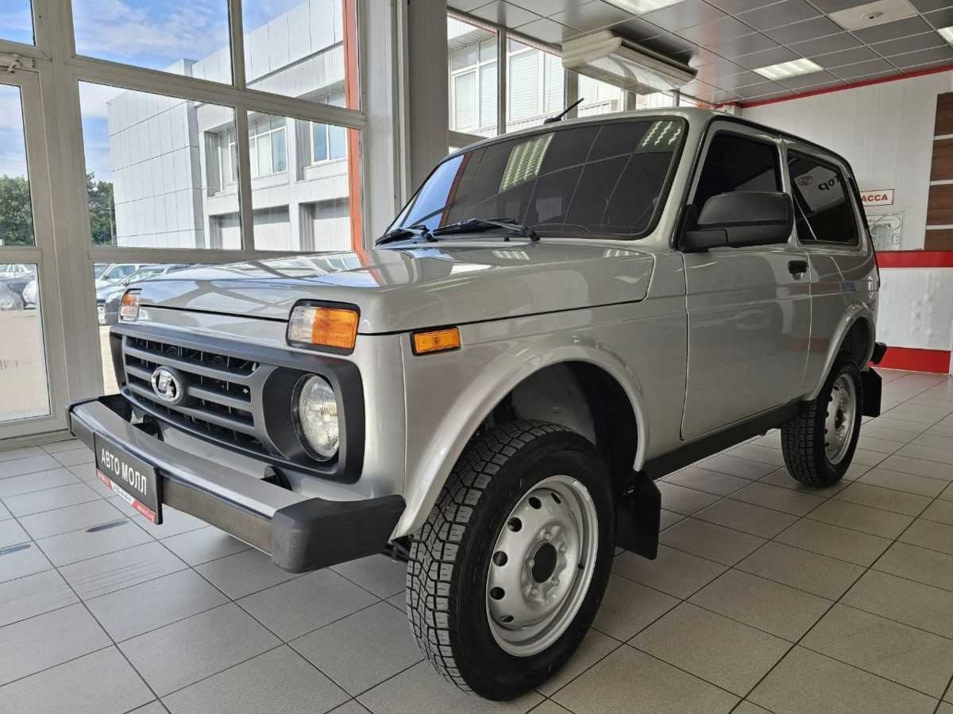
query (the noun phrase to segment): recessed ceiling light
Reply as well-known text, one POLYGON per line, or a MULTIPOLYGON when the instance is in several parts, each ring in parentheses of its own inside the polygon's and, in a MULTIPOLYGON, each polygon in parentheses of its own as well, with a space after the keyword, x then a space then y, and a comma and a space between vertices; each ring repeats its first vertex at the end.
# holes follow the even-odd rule
POLYGON ((953 44, 953 26, 942 28, 937 31, 948 43, 953 44))
POLYGON ((753 71, 758 74, 771 80, 780 80, 814 72, 821 71, 823 68, 811 60, 802 58, 797 60, 790 61, 754 69, 753 71))
POLYGON ((640 15, 676 4, 683 0, 608 0, 609 3, 619 8, 629 12, 635 15, 640 15))
POLYGON ((859 5, 835 12, 830 13, 829 17, 846 30, 858 30, 916 16, 918 10, 907 0, 877 0, 877 1, 859 5))

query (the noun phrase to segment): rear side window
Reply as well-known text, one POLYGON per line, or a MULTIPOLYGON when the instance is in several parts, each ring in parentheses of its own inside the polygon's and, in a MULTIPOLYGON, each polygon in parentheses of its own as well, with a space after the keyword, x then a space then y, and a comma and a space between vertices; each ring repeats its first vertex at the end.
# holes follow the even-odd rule
POLYGON ((700 212, 708 198, 719 194, 735 192, 781 192, 782 186, 778 148, 773 144, 726 132, 719 132, 711 141, 695 195, 694 204, 700 212))
POLYGON ((815 242, 852 245, 857 243, 858 233, 845 178, 842 172, 834 166, 794 151, 788 151, 788 164, 792 185, 798 236, 802 243, 815 242))

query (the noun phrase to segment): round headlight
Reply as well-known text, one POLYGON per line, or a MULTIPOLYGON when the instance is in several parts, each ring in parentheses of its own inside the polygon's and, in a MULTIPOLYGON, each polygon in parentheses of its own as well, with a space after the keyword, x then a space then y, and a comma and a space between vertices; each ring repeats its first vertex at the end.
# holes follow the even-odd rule
POLYGON ((339 450, 339 425, 337 400, 333 389, 327 381, 317 376, 310 376, 303 379, 298 388, 297 409, 297 419, 300 432, 313 456, 324 461, 331 459, 339 450))

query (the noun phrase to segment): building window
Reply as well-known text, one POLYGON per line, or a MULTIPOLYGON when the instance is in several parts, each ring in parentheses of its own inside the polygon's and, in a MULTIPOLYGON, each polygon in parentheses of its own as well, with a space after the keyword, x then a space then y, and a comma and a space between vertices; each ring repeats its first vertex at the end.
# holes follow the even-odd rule
POLYGON ((216 135, 219 175, 219 182, 218 186, 220 189, 237 183, 237 175, 238 157, 235 131, 232 126, 216 135))
POLYGON ((268 176, 286 171, 287 167, 286 134, 286 120, 281 117, 264 116, 249 120, 249 147, 251 167, 251 178, 256 178, 268 176))
POLYGON ((564 109, 564 71, 559 57, 524 44, 511 39, 508 43, 507 118, 507 132, 542 124, 546 117, 559 113, 564 109))
POLYGON ((448 21, 448 49, 450 108, 450 130, 489 136, 496 135, 497 113, 497 37, 495 33, 451 17, 448 21))
POLYGON ((327 161, 342 159, 346 158, 346 128, 332 125, 312 123, 311 128, 311 163, 315 164, 327 161))

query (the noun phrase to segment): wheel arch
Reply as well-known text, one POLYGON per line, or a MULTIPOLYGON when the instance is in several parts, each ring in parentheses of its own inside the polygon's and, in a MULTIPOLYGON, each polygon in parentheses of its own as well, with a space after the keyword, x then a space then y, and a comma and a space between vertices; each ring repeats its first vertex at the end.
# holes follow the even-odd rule
POLYGON ((512 418, 529 418, 561 424, 581 433, 599 448, 612 444, 609 463, 614 475, 617 469, 630 473, 642 463, 648 435, 641 390, 636 376, 620 358, 593 342, 577 341, 571 344, 555 344, 544 338, 529 351, 524 343, 496 359, 460 394, 455 403, 467 413, 461 422, 450 414, 430 440, 419 473, 408 472, 404 495, 407 507, 394 532, 394 538, 412 534, 423 525, 454 465, 471 439, 482 429, 506 418, 506 411, 512 409, 512 418), (554 383, 553 377, 571 375, 572 383, 566 382, 563 397, 549 400, 544 406, 551 410, 547 413, 525 406, 534 403, 533 396, 554 383), (598 408, 597 394, 601 394, 621 416, 616 424, 596 424, 606 412, 598 408), (586 427, 587 419, 570 406, 580 404, 579 398, 584 399, 590 414, 591 430, 586 427), (634 427, 635 439, 621 440, 622 429, 634 427))
POLYGON ((849 354, 861 371, 865 370, 875 347, 876 334, 875 319, 873 313, 863 305, 853 305, 845 314, 838 325, 830 342, 823 369, 817 382, 808 396, 809 400, 815 399, 821 390, 838 356, 844 353, 849 354))

